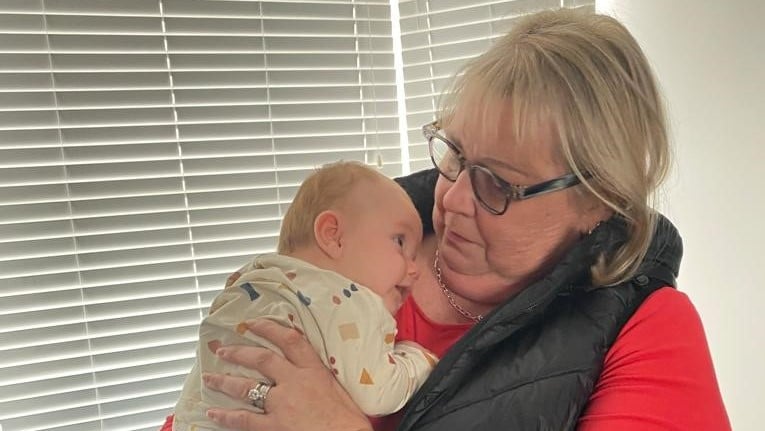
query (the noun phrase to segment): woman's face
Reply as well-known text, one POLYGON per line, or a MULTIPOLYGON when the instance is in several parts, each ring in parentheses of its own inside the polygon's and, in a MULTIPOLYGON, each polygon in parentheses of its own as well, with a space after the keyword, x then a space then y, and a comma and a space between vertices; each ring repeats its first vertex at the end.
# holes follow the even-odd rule
MULTIPOLYGON (((520 201, 512 201, 503 215, 492 215, 476 201, 469 175, 464 170, 454 183, 440 175, 436 185, 433 221, 437 237, 442 269, 450 283, 450 288, 467 299, 488 304, 502 301, 544 274, 580 236, 594 226, 604 217, 602 209, 592 209, 593 205, 585 205, 583 196, 576 191, 581 185, 520 201)), ((508 183, 524 186, 533 185, 568 173, 569 169, 557 152, 550 131, 538 131, 539 140, 521 146, 515 142, 510 107, 503 105, 495 118, 503 119, 500 124, 488 128, 457 114, 443 132, 460 150, 467 162, 483 164, 508 183)))

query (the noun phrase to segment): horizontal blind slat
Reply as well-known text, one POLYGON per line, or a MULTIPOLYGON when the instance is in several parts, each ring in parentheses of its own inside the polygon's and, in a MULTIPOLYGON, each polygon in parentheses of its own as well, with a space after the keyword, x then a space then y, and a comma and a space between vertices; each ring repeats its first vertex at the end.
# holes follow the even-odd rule
POLYGON ((301 180, 319 164, 337 159, 373 160, 381 153, 385 169, 400 169, 395 81, 387 2, 272 2, 172 0, 98 1, 49 0, 35 8, 28 1, 8 14, 0 7, 0 297, 0 352, 0 402, 15 413, 2 424, 27 429, 131 429, 158 419, 157 404, 171 409, 196 344, 196 325, 228 274, 254 254, 274 250, 281 217, 301 180), (150 369, 168 362, 176 368, 150 369), (51 391, 45 382, 63 385, 51 391))

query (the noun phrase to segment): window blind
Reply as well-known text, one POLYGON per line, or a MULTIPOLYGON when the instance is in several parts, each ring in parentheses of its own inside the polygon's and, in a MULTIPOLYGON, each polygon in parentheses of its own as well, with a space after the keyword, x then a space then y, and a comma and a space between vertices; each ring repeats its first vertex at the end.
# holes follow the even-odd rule
POLYGON ((319 164, 341 158, 380 163, 389 176, 401 173, 389 3, 383 1, 19 0, 0 0, 0 423, 4 430, 155 430, 173 406, 184 377, 192 364, 198 322, 228 274, 257 252, 273 251, 282 213, 303 177, 319 164))
MULTIPOLYGON (((193 359, 198 324, 227 275, 253 254, 274 249, 280 218, 302 179, 318 164, 343 158, 381 165, 383 172, 394 177, 411 166, 402 166, 389 0, 266 1, 224 0, 0 0, 0 425, 4 431, 156 430, 172 408, 193 359)), ((497 2, 452 0, 400 2, 408 134, 415 157, 411 169, 429 167, 418 126, 431 118, 440 85, 464 59, 479 53, 516 15, 542 7, 559 7, 559 2, 518 0, 497 2)))
POLYGON ((400 0, 399 5, 404 85, 410 160, 412 172, 431 167, 426 143, 421 134, 421 126, 435 119, 435 112, 438 107, 439 97, 452 78, 468 60, 485 51, 495 39, 505 34, 519 17, 542 10, 564 7, 586 7, 594 11, 594 0, 425 0, 400 0))

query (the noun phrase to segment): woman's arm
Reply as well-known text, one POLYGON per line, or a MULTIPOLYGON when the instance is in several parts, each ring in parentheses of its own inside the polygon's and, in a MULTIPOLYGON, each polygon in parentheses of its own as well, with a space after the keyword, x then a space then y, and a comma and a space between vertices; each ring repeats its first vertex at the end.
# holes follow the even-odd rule
MULTIPOLYGON (((215 353, 226 361, 251 369, 255 369, 275 382, 265 400, 265 414, 260 414, 247 411, 216 408, 208 410, 208 417, 221 425, 232 429, 246 431, 287 431, 291 430, 334 431, 370 431, 373 427, 324 365, 309 343, 299 332, 267 320, 256 320, 246 323, 250 331, 271 341, 285 354, 284 358, 270 350, 256 347, 231 345, 222 347, 215 353)), ((247 392, 257 383, 249 379, 218 374, 205 374, 202 379, 207 387, 236 399, 246 399, 247 392)))
POLYGON ((606 356, 604 368, 590 401, 579 421, 577 431, 668 431, 725 431, 731 428, 721 397, 702 324, 695 309, 686 295, 666 286, 650 295, 624 327, 606 356))

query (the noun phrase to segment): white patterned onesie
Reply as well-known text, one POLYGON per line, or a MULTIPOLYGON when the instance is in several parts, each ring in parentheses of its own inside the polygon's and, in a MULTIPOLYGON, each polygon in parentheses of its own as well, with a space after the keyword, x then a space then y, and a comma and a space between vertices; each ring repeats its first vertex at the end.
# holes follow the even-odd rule
POLYGON ((259 411, 245 401, 233 401, 228 397, 207 389, 201 383, 201 371, 242 375, 255 380, 267 380, 260 374, 218 359, 213 353, 220 345, 245 344, 264 346, 280 353, 274 345, 246 330, 243 322, 250 319, 266 317, 303 332, 324 362, 362 410, 369 416, 387 415, 401 409, 413 394, 423 383, 437 361, 436 357, 417 344, 408 342, 395 343, 396 322, 384 305, 381 298, 370 290, 334 272, 318 268, 302 260, 275 254, 268 254, 257 257, 238 271, 239 276, 214 300, 201 326, 196 362, 186 381, 175 411, 174 430, 218 430, 215 424, 206 418, 205 411, 212 406, 259 411))

